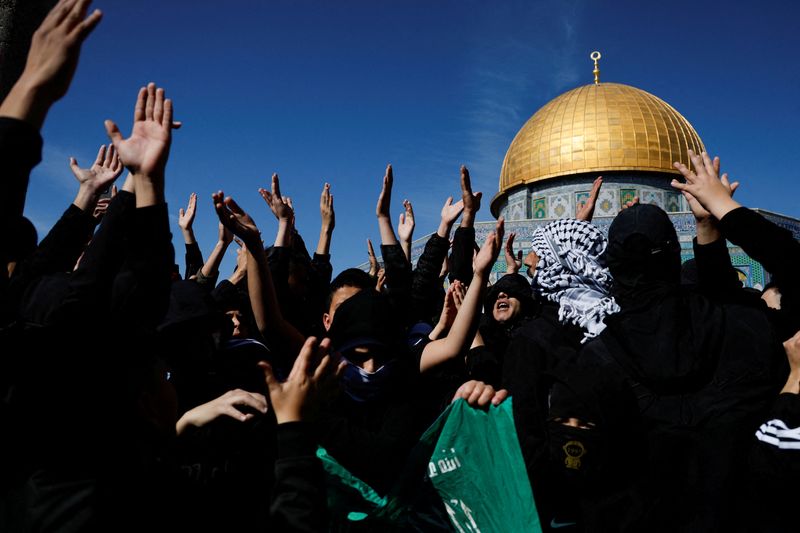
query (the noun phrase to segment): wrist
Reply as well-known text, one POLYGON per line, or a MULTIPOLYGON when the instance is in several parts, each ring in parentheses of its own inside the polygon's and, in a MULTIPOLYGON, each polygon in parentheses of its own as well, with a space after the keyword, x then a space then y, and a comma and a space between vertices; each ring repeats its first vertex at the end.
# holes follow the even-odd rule
POLYGON ((452 227, 452 223, 449 223, 443 220, 441 221, 438 229, 437 230, 437 235, 442 238, 449 239, 450 232, 452 227))
POLYGON ((192 229, 185 228, 181 228, 181 229, 185 244, 193 244, 197 241, 195 237, 192 229))
POLYGON ((321 227, 320 234, 322 235, 326 235, 330 236, 332 233, 334 229, 334 225, 332 224, 323 224, 321 227))
POLYGON ((784 387, 781 392, 782 393, 800 394, 800 369, 796 370, 792 370, 790 373, 786 383, 784 387))
POLYGON ((461 227, 472 227, 474 222, 475 214, 471 212, 467 212, 466 209, 463 213, 461 221, 461 227))
POLYGON ((275 410, 275 414, 277 423, 280 424, 294 422, 298 422, 302 421, 302 416, 299 410, 291 409, 287 409, 285 410, 275 410))
POLYGON ((73 204, 85 212, 89 212, 93 210, 97 202, 97 196, 96 191, 92 187, 81 184, 73 204))
POLYGON ((726 195, 722 195, 725 197, 712 201, 708 209, 717 220, 720 220, 729 212, 741 207, 741 205, 730 197, 726 195))

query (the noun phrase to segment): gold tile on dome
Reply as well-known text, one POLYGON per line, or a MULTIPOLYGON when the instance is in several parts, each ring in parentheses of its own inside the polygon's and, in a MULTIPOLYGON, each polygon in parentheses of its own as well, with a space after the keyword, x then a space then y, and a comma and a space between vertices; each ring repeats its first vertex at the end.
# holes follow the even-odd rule
POLYGON ((557 176, 565 173, 601 171, 605 168, 624 167, 671 171, 673 159, 686 160, 686 146, 701 150, 702 143, 690 124, 679 114, 658 98, 633 87, 612 83, 582 86, 558 96, 543 107, 522 127, 509 148, 501 173, 502 191, 526 181, 530 182, 557 176))

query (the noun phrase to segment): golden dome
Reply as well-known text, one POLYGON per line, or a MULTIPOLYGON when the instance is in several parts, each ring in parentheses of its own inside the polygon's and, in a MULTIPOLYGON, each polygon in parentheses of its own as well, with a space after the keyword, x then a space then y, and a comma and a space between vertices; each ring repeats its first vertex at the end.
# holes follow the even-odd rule
POLYGON ((553 99, 533 115, 522 127, 510 145, 501 169, 498 199, 510 188, 551 178, 580 173, 597 173, 628 170, 680 174, 673 168, 673 162, 679 161, 689 165, 688 149, 698 153, 704 150, 702 142, 691 124, 671 106, 655 96, 637 88, 617 83, 598 83, 575 88, 553 99))

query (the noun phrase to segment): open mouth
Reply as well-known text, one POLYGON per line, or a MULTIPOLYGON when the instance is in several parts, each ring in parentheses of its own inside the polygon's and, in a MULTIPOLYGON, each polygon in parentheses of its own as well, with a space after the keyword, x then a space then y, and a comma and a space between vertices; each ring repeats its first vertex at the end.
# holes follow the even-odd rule
POLYGON ((498 302, 497 305, 497 309, 500 310, 506 310, 510 308, 508 302, 498 302))

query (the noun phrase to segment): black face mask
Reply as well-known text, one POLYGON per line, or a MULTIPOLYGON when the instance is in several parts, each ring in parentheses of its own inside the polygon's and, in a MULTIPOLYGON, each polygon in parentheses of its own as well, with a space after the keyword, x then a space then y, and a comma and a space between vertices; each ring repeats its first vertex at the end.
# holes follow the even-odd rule
POLYGON ((585 491, 597 478, 598 472, 605 460, 605 453, 601 434, 595 429, 584 429, 572 427, 556 422, 549 422, 549 453, 550 463, 556 478, 556 482, 566 491, 570 493, 585 491))

